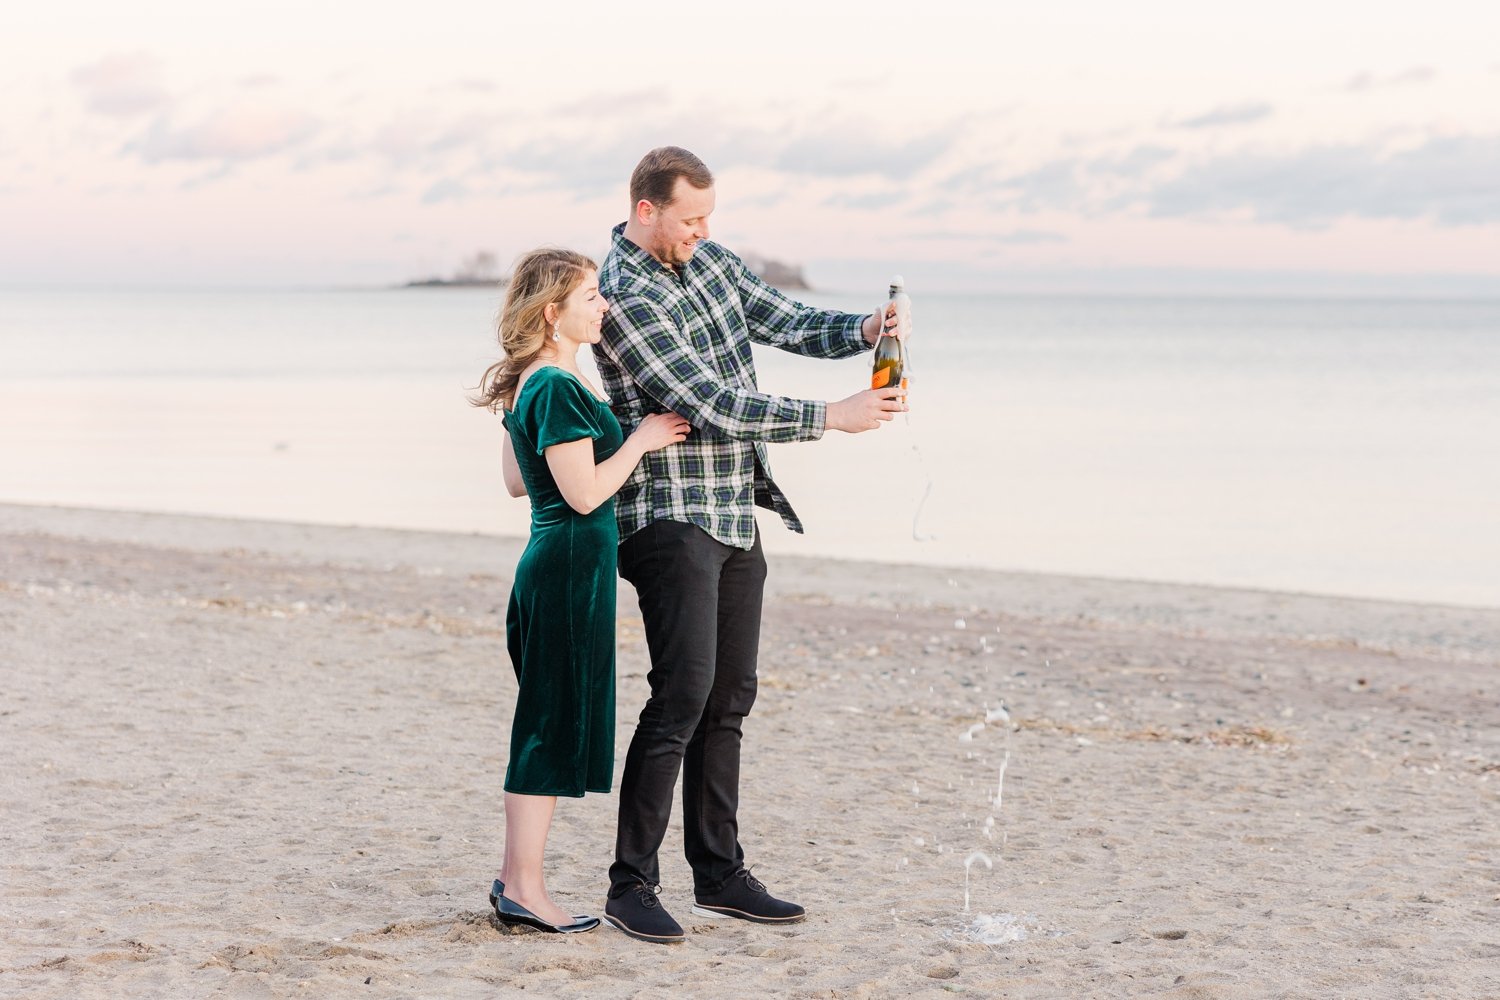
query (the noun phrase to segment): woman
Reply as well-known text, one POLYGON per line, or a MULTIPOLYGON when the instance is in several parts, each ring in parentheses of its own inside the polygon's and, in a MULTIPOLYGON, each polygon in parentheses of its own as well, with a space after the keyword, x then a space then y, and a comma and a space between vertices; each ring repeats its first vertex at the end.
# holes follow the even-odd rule
POLYGON ((614 656, 617 533, 612 498, 644 454, 686 439, 688 422, 671 412, 650 416, 626 440, 605 399, 577 368, 580 346, 597 343, 608 304, 599 293, 596 266, 586 257, 568 250, 543 248, 521 257, 511 278, 499 322, 499 338, 506 358, 486 372, 475 404, 504 410, 503 476, 510 495, 531 497, 531 538, 518 564, 507 614, 507 644, 519 684, 505 784, 505 846, 501 877, 493 883, 490 899, 501 921, 566 934, 597 927, 597 917, 574 917, 550 901, 543 877, 543 854, 557 797, 610 791, 613 771, 615 685, 614 656))

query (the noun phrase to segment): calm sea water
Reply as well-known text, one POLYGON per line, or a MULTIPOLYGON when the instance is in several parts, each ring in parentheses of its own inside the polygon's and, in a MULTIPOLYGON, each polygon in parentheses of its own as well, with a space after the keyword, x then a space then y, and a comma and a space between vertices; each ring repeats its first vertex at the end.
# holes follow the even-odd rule
MULTIPOLYGON (((769 515, 762 522, 770 551, 1148 579, 1500 606, 1500 302, 1050 298, 924 296, 915 288, 911 417, 876 432, 771 448, 774 471, 809 526, 807 536, 791 536, 769 515)), ((516 534, 526 532, 527 510, 500 486, 498 418, 466 405, 464 394, 496 354, 490 329, 499 294, 486 290, 375 290, 288 292, 10 290, 0 291, 0 500, 516 534)), ((841 398, 867 383, 865 361, 821 362, 763 350, 757 356, 763 390, 813 398, 841 398)), ((805 296, 812 304, 865 311, 881 297, 805 296)))

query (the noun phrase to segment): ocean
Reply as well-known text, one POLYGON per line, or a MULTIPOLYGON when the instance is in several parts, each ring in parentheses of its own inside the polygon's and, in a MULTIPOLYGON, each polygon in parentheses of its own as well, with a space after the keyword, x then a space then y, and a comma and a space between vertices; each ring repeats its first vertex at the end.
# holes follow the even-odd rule
MULTIPOLYGON (((769 513, 761 521, 768 552, 1194 583, 1495 607, 1500 595, 1500 301, 931 296, 914 287, 910 415, 872 433, 770 447, 773 470, 808 528, 793 536, 769 513)), ((464 399, 498 351, 491 328, 501 293, 487 288, 278 291, 63 290, 0 288, 0 501, 524 535, 529 511, 501 486, 499 419, 464 399)), ((806 398, 840 399, 868 384, 867 359, 822 362, 757 348, 761 389, 806 398)), ((867 312, 884 296, 878 288, 865 297, 808 292, 804 302, 867 312)))

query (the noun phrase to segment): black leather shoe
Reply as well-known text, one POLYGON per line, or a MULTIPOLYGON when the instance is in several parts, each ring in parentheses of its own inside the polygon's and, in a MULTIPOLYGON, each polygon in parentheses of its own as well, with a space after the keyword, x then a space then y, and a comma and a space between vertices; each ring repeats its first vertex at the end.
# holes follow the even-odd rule
POLYGON ((760 923, 779 924, 796 922, 805 918, 805 909, 796 904, 778 899, 771 895, 763 884, 751 874, 749 869, 741 867, 714 892, 696 892, 692 912, 705 916, 726 916, 760 923))
POLYGON ((661 885, 638 879, 634 882, 612 887, 606 904, 604 919, 628 936, 641 940, 659 943, 677 943, 686 939, 682 928, 663 907, 658 898, 661 885))
POLYGON ((596 917, 583 915, 575 916, 573 922, 567 924, 555 925, 547 923, 525 908, 504 896, 504 884, 499 880, 494 880, 489 898, 491 903, 495 909, 497 918, 503 923, 517 925, 529 926, 549 933, 579 933, 591 930, 597 927, 601 921, 596 917))

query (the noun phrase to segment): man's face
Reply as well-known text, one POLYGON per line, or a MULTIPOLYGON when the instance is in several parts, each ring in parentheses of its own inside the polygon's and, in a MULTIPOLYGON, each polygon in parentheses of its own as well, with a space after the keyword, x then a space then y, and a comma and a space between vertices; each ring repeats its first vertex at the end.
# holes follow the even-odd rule
POLYGON ((672 202, 663 207, 654 207, 650 252, 659 261, 674 267, 688 262, 693 255, 698 241, 709 237, 708 219, 715 207, 715 194, 713 186, 703 189, 695 188, 686 178, 678 176, 674 186, 672 202))

